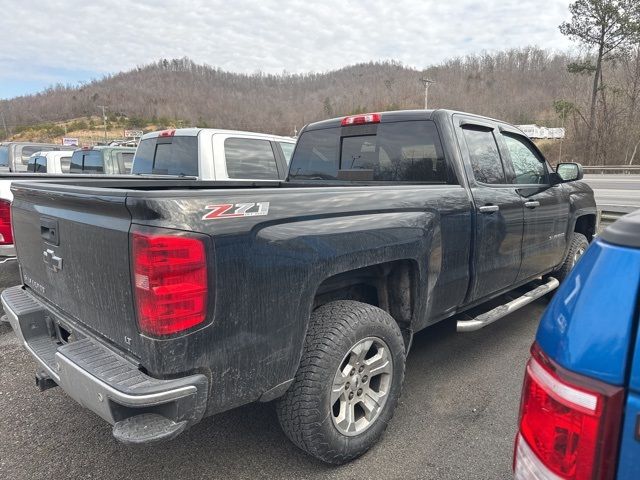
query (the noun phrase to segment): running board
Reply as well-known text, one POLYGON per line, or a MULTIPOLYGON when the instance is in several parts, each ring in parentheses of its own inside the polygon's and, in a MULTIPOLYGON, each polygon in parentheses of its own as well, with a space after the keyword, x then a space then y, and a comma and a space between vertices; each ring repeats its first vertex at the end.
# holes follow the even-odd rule
POLYGON ((537 299, 556 289, 559 285, 559 281, 553 277, 549 277, 547 282, 526 293, 520 297, 500 306, 469 320, 457 320, 457 332, 469 332, 476 331, 523 307, 537 299))

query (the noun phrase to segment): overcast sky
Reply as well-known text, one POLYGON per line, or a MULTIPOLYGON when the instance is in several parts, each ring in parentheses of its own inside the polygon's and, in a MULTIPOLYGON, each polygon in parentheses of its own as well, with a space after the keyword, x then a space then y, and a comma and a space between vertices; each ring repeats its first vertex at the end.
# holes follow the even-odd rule
POLYGON ((55 83, 74 84, 165 58, 189 57, 195 61, 237 72, 321 72, 364 61, 390 59, 421 68, 454 56, 532 45, 559 50, 569 49, 572 44, 558 32, 558 25, 569 18, 568 0, 326 0, 320 1, 278 0, 199 0, 188 2, 173 0, 3 0, 0 22, 0 99, 35 92, 55 83))

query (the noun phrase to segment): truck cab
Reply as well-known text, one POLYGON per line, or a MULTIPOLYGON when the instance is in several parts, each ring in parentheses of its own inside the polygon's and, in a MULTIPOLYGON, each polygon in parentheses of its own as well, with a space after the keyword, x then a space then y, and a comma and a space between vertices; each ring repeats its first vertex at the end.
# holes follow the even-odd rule
POLYGON ((75 174, 108 174, 112 175, 129 174, 131 170, 135 148, 131 147, 96 146, 91 148, 84 148, 74 151, 71 160, 68 172, 75 174))
POLYGON ((29 158, 36 152, 63 150, 65 148, 58 144, 53 144, 26 142, 8 142, 0 145, 0 169, 10 172, 26 172, 29 158))
POLYGON ((285 178, 295 143, 294 138, 248 132, 216 129, 186 128, 148 133, 142 137, 134 158, 132 173, 189 176, 194 176, 202 180, 277 180, 285 178))
POLYGON ((623 218, 605 230, 589 248, 553 298, 541 321, 526 369, 521 402, 519 428, 515 445, 514 468, 516 479, 546 478, 561 479, 609 479, 630 480, 640 478, 640 337, 638 333, 640 276, 640 210, 623 218))
POLYGON ((28 160, 27 171, 33 173, 49 173, 58 174, 69 173, 71 160, 74 150, 63 150, 61 151, 42 151, 34 153, 28 160))

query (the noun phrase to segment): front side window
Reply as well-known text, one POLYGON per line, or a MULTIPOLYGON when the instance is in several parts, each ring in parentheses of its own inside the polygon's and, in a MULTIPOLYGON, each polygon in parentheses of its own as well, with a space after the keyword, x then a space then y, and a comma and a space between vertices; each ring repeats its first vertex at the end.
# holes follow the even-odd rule
POLYGON ((324 179, 354 181, 406 182, 446 183, 446 163, 436 127, 432 121, 406 121, 308 131, 304 133, 298 143, 290 171, 290 178, 307 179, 324 179))
POLYGON ((235 138, 227 138, 224 143, 225 156, 228 178, 247 179, 279 179, 275 156, 270 142, 266 140, 235 138))
POLYGON ((543 184, 547 183, 547 173, 543 162, 529 145, 524 141, 514 135, 503 134, 503 136, 515 173, 515 183, 520 184, 543 184))
POLYGON ((475 179, 480 183, 491 184, 502 184, 506 183, 505 175, 497 144, 492 130, 480 127, 464 127, 463 130, 475 179))

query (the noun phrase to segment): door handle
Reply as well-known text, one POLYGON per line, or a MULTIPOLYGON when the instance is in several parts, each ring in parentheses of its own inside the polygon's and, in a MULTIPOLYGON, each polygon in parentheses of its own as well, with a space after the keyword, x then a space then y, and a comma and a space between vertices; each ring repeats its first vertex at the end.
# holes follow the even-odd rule
POLYGON ((493 213, 499 211, 499 206, 497 205, 487 205, 479 207, 479 212, 482 213, 493 213))
POLYGON ((539 201, 528 201, 524 203, 524 206, 528 208, 533 209, 541 205, 539 201))

